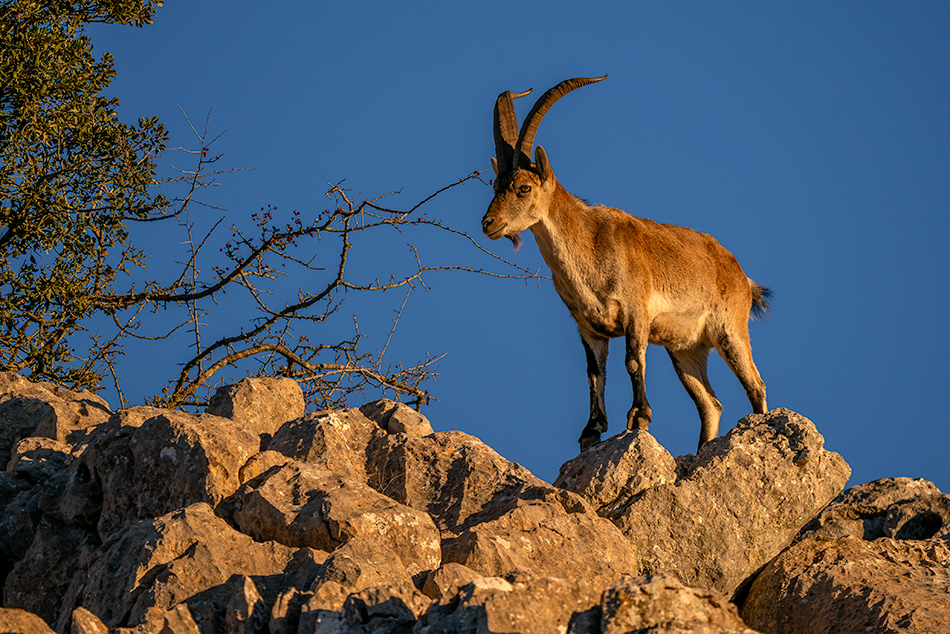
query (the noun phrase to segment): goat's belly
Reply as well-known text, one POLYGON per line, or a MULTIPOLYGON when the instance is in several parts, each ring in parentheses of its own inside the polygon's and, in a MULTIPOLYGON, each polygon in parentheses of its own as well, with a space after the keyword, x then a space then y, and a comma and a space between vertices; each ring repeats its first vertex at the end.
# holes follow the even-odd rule
POLYGON ((701 342, 704 337, 704 329, 705 321, 704 316, 686 313, 664 313, 655 317, 651 323, 649 342, 655 344, 672 349, 692 348, 701 342))
POLYGON ((582 311, 576 310, 571 311, 580 328, 602 337, 618 337, 623 335, 625 331, 622 309, 619 302, 611 302, 603 306, 589 307, 582 311))

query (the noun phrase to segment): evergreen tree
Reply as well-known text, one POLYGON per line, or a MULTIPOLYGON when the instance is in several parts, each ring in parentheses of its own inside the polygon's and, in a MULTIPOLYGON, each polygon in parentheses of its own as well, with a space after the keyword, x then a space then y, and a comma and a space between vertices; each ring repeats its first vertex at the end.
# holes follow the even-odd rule
POLYGON ((102 376, 84 349, 74 350, 70 341, 83 327, 83 319, 101 308, 100 298, 111 294, 116 275, 139 262, 140 254, 128 244, 128 223, 161 216, 167 201, 149 189, 156 179, 155 157, 165 149, 166 133, 156 118, 142 118, 135 126, 122 123, 117 116, 118 98, 102 96, 115 73, 109 53, 97 58, 83 28, 92 22, 142 26, 150 22, 160 0, 45 1, 41 0, 11 0, 0 5, 0 368, 81 388, 97 386, 102 376))

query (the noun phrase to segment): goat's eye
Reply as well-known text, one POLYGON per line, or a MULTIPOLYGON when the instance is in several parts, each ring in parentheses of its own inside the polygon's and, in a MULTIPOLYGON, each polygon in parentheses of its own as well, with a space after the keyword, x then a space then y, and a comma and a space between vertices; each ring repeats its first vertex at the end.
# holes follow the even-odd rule
POLYGON ((519 187, 519 192, 523 194, 527 194, 531 189, 531 187, 527 185, 523 185, 519 187))

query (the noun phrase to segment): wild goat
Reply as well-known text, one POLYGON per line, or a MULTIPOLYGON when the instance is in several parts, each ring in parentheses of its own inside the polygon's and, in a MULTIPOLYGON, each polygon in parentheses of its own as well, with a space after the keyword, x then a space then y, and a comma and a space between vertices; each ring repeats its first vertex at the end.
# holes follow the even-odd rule
POLYGON ((645 355, 648 342, 664 346, 684 387, 695 403, 701 420, 700 445, 716 437, 722 409, 707 378, 707 358, 712 347, 717 350, 740 381, 756 413, 766 412, 766 389, 752 358, 748 328, 749 314, 765 314, 770 292, 746 276, 735 257, 708 234, 632 216, 619 209, 590 205, 566 191, 556 179, 543 147, 536 147, 533 164, 529 157, 542 118, 557 100, 574 89, 605 79, 605 77, 568 79, 545 93, 534 105, 519 132, 512 99, 530 94, 505 92, 498 96, 494 111, 494 196, 482 221, 483 232, 493 240, 507 236, 518 248, 522 231, 530 229, 551 272, 555 288, 577 323, 585 350, 590 391, 590 417, 579 439, 581 451, 598 442, 607 425, 604 401, 604 387, 609 338, 625 336, 626 366, 633 385, 633 403, 627 414, 627 429, 648 429, 652 413, 645 391, 645 355))

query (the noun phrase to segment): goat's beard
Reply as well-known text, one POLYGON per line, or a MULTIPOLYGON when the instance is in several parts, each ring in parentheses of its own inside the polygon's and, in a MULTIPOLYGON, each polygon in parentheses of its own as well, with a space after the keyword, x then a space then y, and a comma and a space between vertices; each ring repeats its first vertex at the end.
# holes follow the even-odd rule
POLYGON ((520 234, 516 234, 512 236, 506 236, 513 244, 513 250, 516 254, 523 243, 523 239, 520 236, 520 234))

